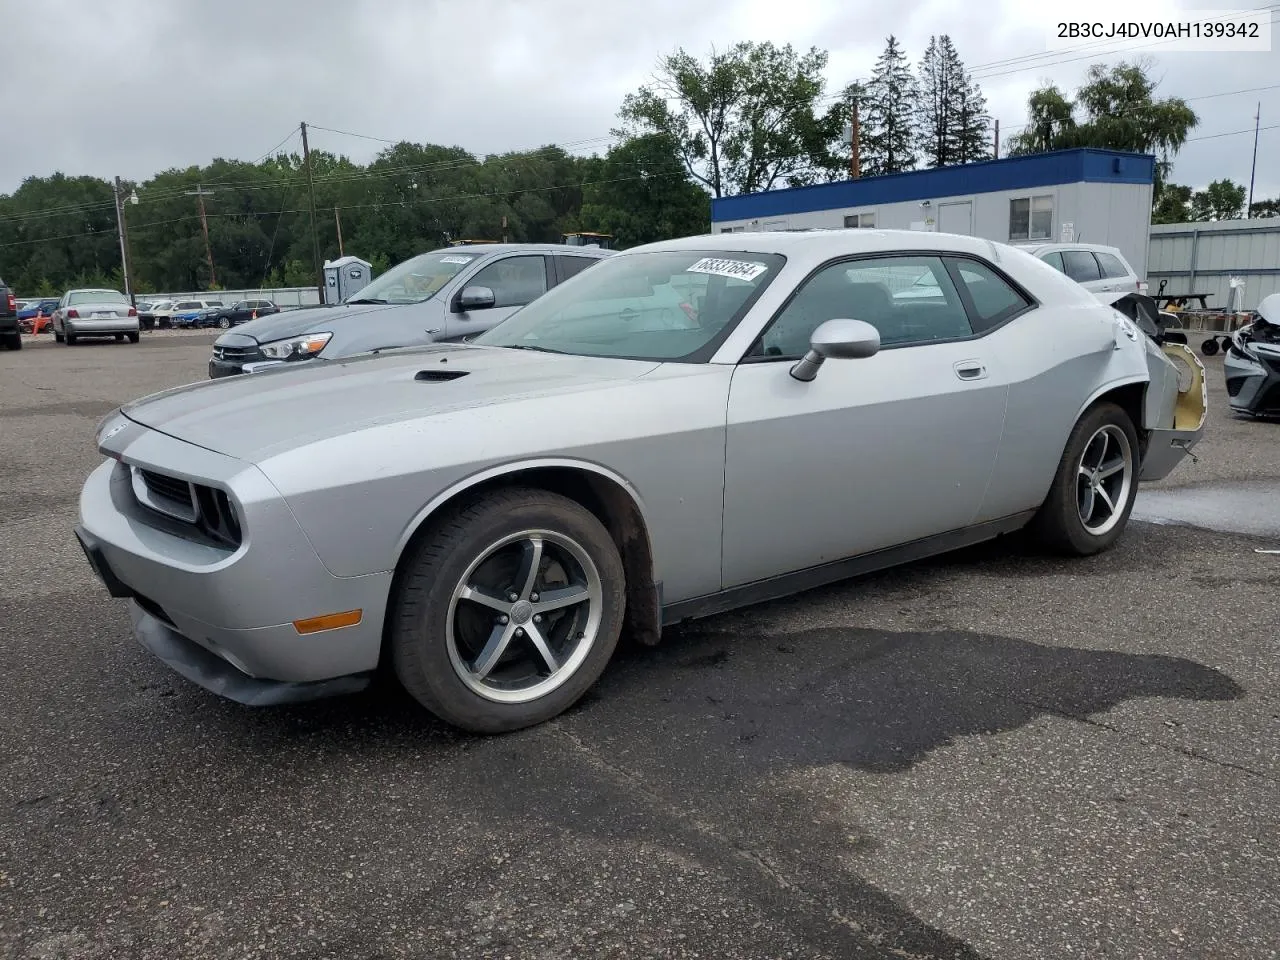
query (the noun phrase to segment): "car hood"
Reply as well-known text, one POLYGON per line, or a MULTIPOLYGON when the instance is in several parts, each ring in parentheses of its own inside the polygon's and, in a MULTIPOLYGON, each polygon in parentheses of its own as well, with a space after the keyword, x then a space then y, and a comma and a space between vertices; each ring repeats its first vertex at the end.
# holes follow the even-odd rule
POLYGON ((477 430, 492 424, 488 411, 496 404, 516 404, 529 398, 599 389, 644 375, 661 365, 654 362, 581 357, 461 344, 440 344, 317 364, 284 365, 251 375, 197 382, 145 397, 121 407, 121 413, 132 421, 209 450, 250 461, 259 461, 276 453, 373 426, 426 417, 444 417, 471 411, 477 430))
POLYGON ((313 307, 294 310, 286 310, 249 321, 236 327, 234 333, 223 334, 214 343, 223 346, 246 346, 324 330, 328 324, 347 318, 393 310, 401 310, 418 305, 392 304, 355 304, 313 307))

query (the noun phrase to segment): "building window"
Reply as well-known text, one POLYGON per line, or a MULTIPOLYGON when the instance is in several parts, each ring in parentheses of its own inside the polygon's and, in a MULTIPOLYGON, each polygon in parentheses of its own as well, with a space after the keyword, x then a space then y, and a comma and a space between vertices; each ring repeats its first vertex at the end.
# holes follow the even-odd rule
POLYGON ((847 228, 875 228, 875 212, 853 214, 844 216, 844 226, 847 228))
POLYGON ((1053 197, 1049 195, 1017 198, 1010 200, 1009 240, 1019 240, 1051 239, 1052 234, 1053 210, 1053 197))

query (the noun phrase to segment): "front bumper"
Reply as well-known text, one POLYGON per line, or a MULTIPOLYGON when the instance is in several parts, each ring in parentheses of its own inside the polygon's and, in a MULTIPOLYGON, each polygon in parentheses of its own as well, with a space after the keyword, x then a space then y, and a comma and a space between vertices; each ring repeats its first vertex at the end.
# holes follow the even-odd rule
POLYGON ((383 615, 390 588, 391 572, 340 578, 327 571, 279 494, 256 468, 133 425, 121 434, 127 460, 142 467, 180 475, 170 464, 181 463, 197 477, 233 491, 245 536, 236 550, 201 543, 175 532, 172 523, 155 526, 155 516, 133 496, 129 464, 110 459, 93 471, 82 489, 77 535, 90 564, 111 595, 132 600, 135 638, 185 677, 218 694, 247 703, 272 703, 349 692, 364 685, 379 661, 383 615), (363 618, 354 626, 303 635, 292 624, 298 620, 358 608, 363 618))
POLYGON ((1280 358, 1264 357, 1255 358, 1244 355, 1233 349, 1229 349, 1224 358, 1224 375, 1229 405, 1236 412, 1258 415, 1280 415, 1280 358))
POLYGON ((210 379, 215 379, 242 374, 250 374, 290 364, 297 365, 311 361, 256 360, 248 362, 233 360, 211 358, 208 367, 210 379))

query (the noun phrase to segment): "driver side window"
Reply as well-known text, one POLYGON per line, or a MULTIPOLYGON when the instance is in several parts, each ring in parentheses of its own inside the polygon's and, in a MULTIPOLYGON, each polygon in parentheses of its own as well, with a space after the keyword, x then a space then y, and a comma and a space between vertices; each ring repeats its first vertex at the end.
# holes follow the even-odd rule
POLYGON ((524 255, 501 259, 484 267, 467 282, 466 286, 482 286, 491 288, 495 296, 494 307, 510 307, 525 306, 548 290, 546 260, 540 255, 524 255))
POLYGON ((838 262, 824 268, 810 278, 764 332, 748 356, 759 357, 799 358, 808 351, 813 331, 830 319, 854 319, 864 321, 879 329, 882 346, 908 345, 973 335, 965 307, 940 257, 907 255, 838 262))

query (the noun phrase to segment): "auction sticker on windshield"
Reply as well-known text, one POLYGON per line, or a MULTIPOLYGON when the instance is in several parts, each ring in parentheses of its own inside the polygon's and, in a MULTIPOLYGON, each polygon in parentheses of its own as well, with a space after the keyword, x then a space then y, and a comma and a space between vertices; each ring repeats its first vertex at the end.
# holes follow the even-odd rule
POLYGON ((708 257, 700 260, 688 267, 686 272, 694 272, 721 276, 750 282, 768 269, 764 264, 753 262, 721 258, 712 258, 708 257))
POLYGON ((449 255, 441 258, 440 263, 461 264, 470 263, 473 257, 465 256, 449 255))

